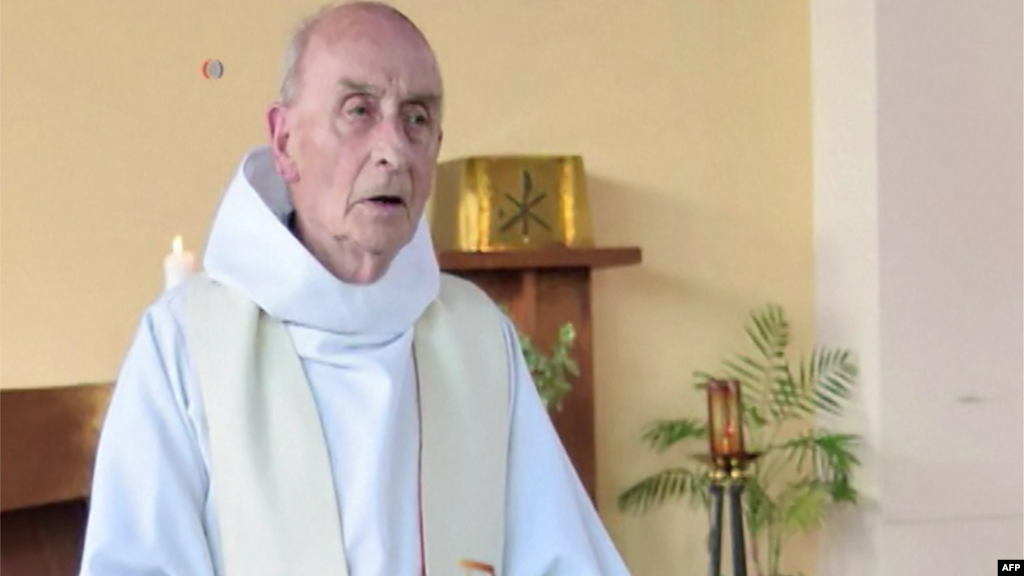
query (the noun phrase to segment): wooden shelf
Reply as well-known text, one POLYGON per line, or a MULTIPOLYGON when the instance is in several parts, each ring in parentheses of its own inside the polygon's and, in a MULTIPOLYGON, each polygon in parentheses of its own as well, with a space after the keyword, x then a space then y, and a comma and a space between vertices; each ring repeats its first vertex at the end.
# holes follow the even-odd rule
POLYGON ((438 256, 441 269, 446 271, 554 269, 586 268, 590 269, 622 266, 641 263, 641 251, 639 247, 573 248, 554 247, 542 249, 498 252, 468 252, 446 251, 440 252, 438 256))

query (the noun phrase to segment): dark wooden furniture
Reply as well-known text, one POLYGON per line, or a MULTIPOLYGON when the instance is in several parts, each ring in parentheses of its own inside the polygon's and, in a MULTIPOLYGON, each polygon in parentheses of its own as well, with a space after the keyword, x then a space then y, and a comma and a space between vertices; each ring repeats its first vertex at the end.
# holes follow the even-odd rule
POLYGON ((479 286, 495 300, 506 305, 516 325, 544 351, 550 350, 560 326, 566 322, 572 322, 578 335, 573 353, 580 369, 580 375, 571 381, 573 388, 566 398, 562 412, 554 413, 552 418, 561 439, 592 501, 596 501, 596 474, 591 303, 591 276, 594 270, 640 263, 641 251, 637 247, 574 249, 556 247, 543 250, 485 253, 441 252, 438 259, 443 270, 470 280, 479 286))
POLYGON ((4 576, 71 576, 78 571, 86 516, 86 499, 89 489, 98 432, 110 395, 110 385, 102 384, 28 390, 5 390, 0 393, 0 535, 0 573, 4 576))

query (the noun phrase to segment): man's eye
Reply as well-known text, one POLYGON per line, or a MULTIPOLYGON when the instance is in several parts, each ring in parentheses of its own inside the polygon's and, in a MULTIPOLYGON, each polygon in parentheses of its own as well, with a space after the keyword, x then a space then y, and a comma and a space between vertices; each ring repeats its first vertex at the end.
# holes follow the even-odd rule
POLYGON ((421 126, 429 124, 429 118, 427 114, 420 112, 413 112, 409 114, 408 113, 407 118, 408 122, 413 125, 421 126))
POLYGON ((355 117, 363 117, 368 116, 370 111, 368 107, 364 105, 356 105, 349 108, 348 115, 355 117))

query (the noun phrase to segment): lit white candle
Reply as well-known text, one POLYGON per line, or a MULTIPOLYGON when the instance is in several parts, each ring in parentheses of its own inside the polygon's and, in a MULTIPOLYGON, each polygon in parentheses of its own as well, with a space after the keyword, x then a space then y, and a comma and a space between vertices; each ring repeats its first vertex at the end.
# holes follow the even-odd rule
POLYGON ((185 280, 194 270, 195 259, 194 254, 183 250, 182 238, 180 235, 175 237, 172 243, 172 252, 165 257, 164 261, 165 291, 170 290, 185 280))

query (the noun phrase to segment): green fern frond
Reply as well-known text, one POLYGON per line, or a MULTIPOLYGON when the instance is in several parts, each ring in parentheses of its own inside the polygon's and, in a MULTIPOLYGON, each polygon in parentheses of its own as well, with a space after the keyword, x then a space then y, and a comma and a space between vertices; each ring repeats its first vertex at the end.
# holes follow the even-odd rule
POLYGON ((850 358, 851 353, 843 349, 833 349, 820 347, 813 350, 810 360, 809 376, 813 382, 812 401, 815 408, 837 415, 841 414, 843 406, 852 396, 852 389, 858 375, 857 367, 850 358))
POLYGON ((853 468, 861 463, 854 453, 854 446, 859 440, 859 436, 851 434, 844 434, 830 433, 826 431, 818 431, 815 439, 816 455, 816 462, 819 476, 826 481, 836 481, 847 482, 853 473, 853 468))
POLYGON ((759 352, 763 360, 759 361, 745 356, 724 363, 733 376, 744 384, 746 402, 761 421, 767 420, 769 414, 774 422, 789 418, 787 387, 792 378, 789 372, 785 351, 789 344, 789 326, 781 306, 770 304, 751 312, 745 331, 748 338, 759 352))
POLYGON ((831 433, 825 430, 812 430, 770 447, 770 451, 780 451, 788 463, 796 459, 795 469, 799 472, 803 471, 805 463, 813 463, 814 467, 812 473, 824 483, 839 483, 838 492, 845 499, 855 497, 856 493, 848 484, 854 467, 861 463, 852 450, 859 439, 858 435, 831 433))
POLYGON ((650 424, 641 437, 655 452, 663 452, 680 441, 692 439, 707 440, 707 425, 695 419, 678 419, 674 420, 660 420, 650 424))
POLYGON ((777 505, 762 485, 757 476, 751 476, 744 487, 744 504, 747 529, 751 536, 755 537, 763 531, 777 514, 777 505))
POLYGON ((801 531, 809 530, 819 527, 824 521, 827 503, 829 496, 826 484, 812 480, 791 484, 780 494, 779 499, 783 512, 781 516, 781 526, 784 534, 789 534, 801 531))
POLYGON ((769 304, 752 313, 746 329, 747 336, 755 345, 766 359, 780 358, 784 355, 784 351, 789 343, 789 325, 782 310, 781 306, 774 304, 769 304))
POLYGON ((728 376, 741 382, 760 394, 762 382, 768 370, 764 365, 747 356, 738 355, 733 359, 723 360, 723 365, 728 376))
POLYGON ((671 499, 680 499, 688 496, 691 505, 698 505, 706 501, 707 474, 690 469, 682 468, 664 470, 646 478, 629 488, 620 495, 617 502, 620 511, 634 513, 642 513, 661 505, 671 499))

